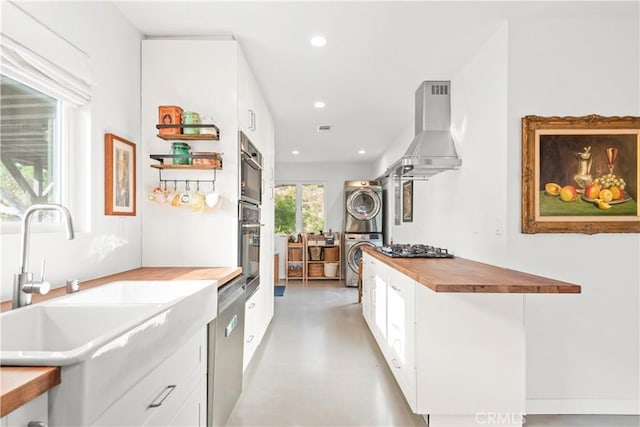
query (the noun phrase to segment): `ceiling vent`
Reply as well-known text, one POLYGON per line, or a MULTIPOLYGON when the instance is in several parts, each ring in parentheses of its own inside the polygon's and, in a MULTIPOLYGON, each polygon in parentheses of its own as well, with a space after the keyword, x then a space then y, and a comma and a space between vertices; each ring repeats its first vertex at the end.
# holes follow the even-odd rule
POLYGON ((317 128, 317 132, 326 132, 330 131, 331 127, 330 125, 319 125, 317 128))

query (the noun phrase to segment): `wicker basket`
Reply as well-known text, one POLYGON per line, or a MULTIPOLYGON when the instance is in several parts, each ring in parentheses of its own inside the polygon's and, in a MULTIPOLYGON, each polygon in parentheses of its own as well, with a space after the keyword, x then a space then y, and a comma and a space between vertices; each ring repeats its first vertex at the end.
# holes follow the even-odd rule
POLYGON ((309 256, 309 260, 314 261, 320 261, 323 259, 322 256, 323 255, 322 250, 324 248, 317 246, 313 246, 315 247, 310 247, 308 248, 309 256))
POLYGON ((308 267, 308 277, 324 277, 324 264, 318 263, 319 264, 311 263, 308 267))
POLYGON ((295 277, 302 277, 303 275, 302 265, 290 265, 288 269, 288 277, 292 278, 295 277))
POLYGON ((337 247, 325 247, 324 250, 324 260, 327 261, 339 261, 339 247, 335 246, 337 247))
POLYGON ((302 248, 301 246, 299 247, 289 247, 288 249, 289 261, 302 261, 302 248))

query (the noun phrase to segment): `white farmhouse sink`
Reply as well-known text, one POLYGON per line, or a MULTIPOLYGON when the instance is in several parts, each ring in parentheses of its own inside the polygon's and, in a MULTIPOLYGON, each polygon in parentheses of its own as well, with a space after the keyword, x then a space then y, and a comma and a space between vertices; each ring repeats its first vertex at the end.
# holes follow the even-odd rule
POLYGON ((4 365, 43 366, 62 366, 62 383, 50 391, 50 425, 88 426, 111 404, 192 336, 215 318, 217 310, 217 281, 193 281, 128 281, 116 282, 26 307, 16 309, 0 314, 0 362, 4 365))
POLYGON ((125 306, 89 306, 85 307, 75 306, 66 307, 38 304, 29 307, 13 310, 2 315, 0 323, 2 364, 36 365, 42 363, 53 365, 66 365, 77 362, 84 354, 131 329, 131 325, 137 325, 157 312, 161 306, 156 304, 139 305, 134 308, 125 306))

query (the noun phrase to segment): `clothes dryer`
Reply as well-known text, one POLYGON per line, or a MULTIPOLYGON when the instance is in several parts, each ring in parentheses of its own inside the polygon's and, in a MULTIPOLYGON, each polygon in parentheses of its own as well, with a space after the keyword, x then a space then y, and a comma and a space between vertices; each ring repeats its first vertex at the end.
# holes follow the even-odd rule
POLYGON ((358 287, 358 265, 362 256, 362 247, 367 246, 378 247, 383 246, 383 237, 381 233, 358 233, 356 234, 350 233, 345 235, 344 250, 345 258, 344 263, 346 271, 345 278, 345 285, 348 287, 358 287))
POLYGON ((344 233, 381 233, 383 225, 382 216, 383 216, 382 187, 380 181, 345 181, 344 192, 344 203, 345 207, 344 220, 344 233))

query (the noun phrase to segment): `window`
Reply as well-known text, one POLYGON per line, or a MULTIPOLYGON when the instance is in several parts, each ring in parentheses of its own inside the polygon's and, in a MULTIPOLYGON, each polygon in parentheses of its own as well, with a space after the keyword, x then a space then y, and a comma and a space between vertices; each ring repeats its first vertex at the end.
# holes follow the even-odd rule
MULTIPOLYGON (((48 202, 61 203, 61 148, 60 139, 62 102, 56 99, 6 76, 0 74, 0 106, 1 110, 0 147, 0 221, 4 222, 19 221, 21 214, 30 204, 48 202)), ((47 213, 42 213, 39 219, 43 221, 48 220, 47 213)))
MULTIPOLYGON (((3 9, 3 27, 0 36, 0 106, 1 110, 0 147, 0 231, 10 233, 17 231, 17 224, 26 208, 33 203, 60 203, 68 207, 81 224, 86 225, 83 219, 88 217, 89 205, 87 197, 90 179, 85 161, 90 154, 90 145, 83 143, 89 134, 91 89, 91 69, 88 54, 77 47, 13 3, 8 3, 3 9)), ((60 216, 53 212, 42 212, 32 218, 38 222, 58 222, 60 216)))
POLYGON ((325 192, 323 184, 281 184, 276 186, 275 197, 275 232, 278 233, 288 234, 298 232, 316 232, 324 230, 325 218, 325 192))

